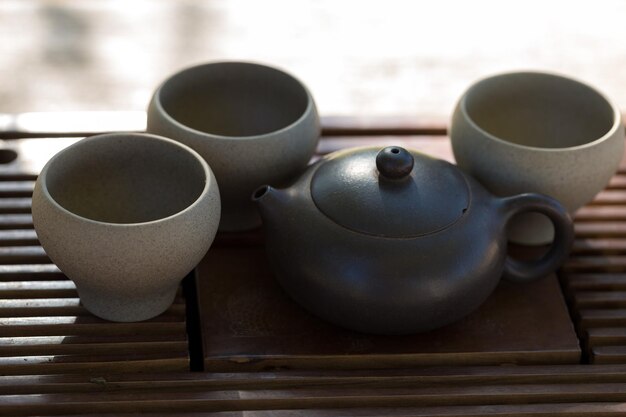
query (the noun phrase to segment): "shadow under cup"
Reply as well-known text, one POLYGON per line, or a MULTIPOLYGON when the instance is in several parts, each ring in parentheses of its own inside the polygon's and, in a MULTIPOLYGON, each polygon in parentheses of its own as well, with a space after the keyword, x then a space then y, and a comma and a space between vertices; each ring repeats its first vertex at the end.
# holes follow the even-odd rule
MULTIPOLYGON (((589 86, 571 79, 547 73, 522 72, 503 74, 485 79, 473 85, 460 100, 454 113, 450 133, 455 157, 459 166, 472 175, 496 195, 503 196, 532 192, 546 194, 559 200, 572 214, 605 187, 623 158, 624 134, 620 113, 605 97, 589 86)), ((553 240, 553 227, 549 220, 541 214, 529 213, 514 218, 509 225, 509 239, 517 243, 530 244, 544 244, 553 240)))
POLYGON ((219 183, 223 210, 220 231, 246 230, 259 226, 261 222, 256 208, 250 199, 252 192, 262 184, 280 185, 296 177, 304 170, 315 151, 320 134, 319 120, 313 99, 304 85, 291 75, 271 67, 246 62, 216 62, 189 68, 171 76, 155 92, 148 109, 147 131, 179 141, 193 148, 209 163, 219 183))
POLYGON ((113 321, 138 321, 154 317, 167 309, 174 299, 180 282, 202 258, 211 245, 216 232, 220 214, 219 193, 215 179, 210 169, 200 156, 187 147, 168 139, 146 134, 107 134, 87 138, 63 150, 50 160, 39 177, 33 195, 33 221, 40 241, 49 257, 76 285, 82 304, 95 315, 113 321))

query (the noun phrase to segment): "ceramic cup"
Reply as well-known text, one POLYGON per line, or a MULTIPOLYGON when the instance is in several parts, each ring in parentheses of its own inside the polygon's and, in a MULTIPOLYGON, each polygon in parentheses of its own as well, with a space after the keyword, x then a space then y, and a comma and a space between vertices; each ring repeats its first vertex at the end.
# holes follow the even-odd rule
POLYGON ((179 141, 191 147, 204 157, 214 171, 220 186, 222 201, 222 218, 219 229, 223 231, 236 231, 254 228, 262 224, 256 208, 249 197, 255 188, 266 183, 283 183, 298 176, 306 167, 316 148, 320 133, 319 119, 313 99, 305 86, 292 76, 276 69, 257 64, 238 62, 221 62, 202 65, 186 69, 170 77, 155 92, 148 109, 147 131, 179 141))
POLYGON ((180 282, 204 256, 213 241, 220 218, 220 198, 216 181, 208 165, 196 152, 177 142, 154 135, 140 134, 105 134, 87 138, 59 152, 43 168, 35 186, 32 205, 33 222, 41 244, 51 259, 76 285, 82 305, 95 315, 113 321, 136 321, 148 319, 165 311, 173 302, 180 282))
MULTIPOLYGON (((450 135, 455 158, 459 167, 476 178, 494 194, 505 196, 529 192, 543 193, 558 199, 572 214, 604 188, 617 169, 624 152, 624 129, 619 110, 604 96, 588 85, 559 75, 535 72, 517 72, 498 75, 481 80, 470 87, 460 99, 453 114, 450 129, 450 135)), ((533 245, 549 243, 553 238, 552 223, 542 214, 528 213, 513 219, 509 228, 509 240, 519 243, 533 245)))

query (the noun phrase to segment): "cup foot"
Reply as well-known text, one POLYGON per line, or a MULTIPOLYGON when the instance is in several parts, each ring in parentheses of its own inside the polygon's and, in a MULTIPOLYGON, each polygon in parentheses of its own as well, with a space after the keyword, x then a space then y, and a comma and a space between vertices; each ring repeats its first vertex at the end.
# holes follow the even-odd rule
POLYGON ((119 322, 133 322, 146 320, 159 315, 169 308, 173 302, 177 292, 178 287, 167 291, 155 294, 144 294, 140 297, 125 297, 118 294, 107 294, 100 292, 90 291, 86 289, 77 287, 80 299, 83 306, 93 314, 99 317, 110 321, 119 322))
POLYGON ((544 245, 552 243, 554 239, 554 228, 550 220, 544 215, 537 213, 526 213, 518 215, 511 219, 507 228, 508 240, 513 243, 524 245, 535 246, 544 245))

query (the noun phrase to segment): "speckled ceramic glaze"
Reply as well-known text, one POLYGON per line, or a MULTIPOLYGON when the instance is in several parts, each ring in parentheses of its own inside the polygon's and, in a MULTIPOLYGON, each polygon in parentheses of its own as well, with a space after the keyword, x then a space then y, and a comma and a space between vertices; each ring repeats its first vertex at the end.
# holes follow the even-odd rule
MULTIPOLYGON (((604 188, 617 169, 624 152, 624 129, 619 110, 597 91, 583 83, 557 75, 533 72, 521 72, 498 75, 481 80, 468 89, 457 104, 450 127, 450 135, 456 161, 461 168, 476 178, 493 193, 503 196, 527 192, 539 192, 556 198, 572 213, 593 199, 596 194, 604 188)), ((538 213, 522 214, 509 226, 509 239, 518 243, 541 244, 551 242, 554 230, 547 218, 538 213)))
POLYGON ((222 62, 202 65, 183 70, 165 81, 154 94, 148 109, 147 130, 179 141, 191 147, 204 157, 214 171, 220 186, 222 201, 222 218, 219 230, 230 231, 250 229, 260 225, 260 218, 249 197, 254 189, 264 183, 281 184, 298 175, 307 165, 316 148, 320 133, 319 119, 314 102, 306 87, 293 77, 276 69, 256 64, 237 62, 222 62))
POLYGON ((148 319, 165 311, 173 301, 180 282, 202 258, 212 243, 220 219, 220 197, 216 181, 207 163, 193 150, 172 140, 148 134, 106 134, 87 138, 63 150, 53 157, 42 170, 34 190, 32 208, 33 221, 40 243, 54 263, 76 284, 82 304, 95 315, 113 321, 136 321, 148 319))

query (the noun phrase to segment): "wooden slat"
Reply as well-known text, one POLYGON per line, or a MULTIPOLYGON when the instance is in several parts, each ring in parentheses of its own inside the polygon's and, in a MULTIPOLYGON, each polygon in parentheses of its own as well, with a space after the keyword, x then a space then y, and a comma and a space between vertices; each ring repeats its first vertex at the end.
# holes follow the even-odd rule
MULTIPOLYGON (((189 360, 187 352, 178 354, 175 352, 170 355, 162 355, 164 358, 152 358, 133 360, 126 360, 125 356, 116 360, 108 360, 97 362, 87 362, 57 363, 53 362, 33 364, 23 363, 16 365, 5 365, 1 367, 4 375, 60 374, 80 373, 90 375, 99 375, 113 373, 127 373, 153 371, 158 370, 164 372, 179 372, 189 370, 189 360)), ((0 397, 0 416, 2 411, 3 401, 0 397)))
MULTIPOLYGON (((432 405, 515 404, 572 401, 626 401, 626 383, 577 383, 573 384, 527 384, 517 385, 507 384, 472 386, 456 385, 441 387, 435 386, 413 387, 408 386, 374 387, 341 386, 291 389, 264 389, 230 390, 226 389, 204 390, 186 386, 184 391, 170 391, 152 390, 136 391, 124 390, 108 392, 106 401, 112 405, 123 405, 123 402, 134 399, 138 401, 153 401, 200 400, 215 401, 214 408, 208 402, 206 411, 260 409, 279 406, 283 408, 293 408, 298 406, 298 401, 302 401, 301 406, 307 403, 314 406, 375 406, 379 403, 386 406, 432 405), (265 400, 276 400, 275 404, 260 404, 265 400), (234 401, 227 403, 221 401, 229 399, 234 401)), ((39 394, 50 404, 84 402, 97 402, 99 395, 90 393, 39 394)), ((6 404, 23 404, 33 400, 26 395, 16 398, 5 397, 6 404)), ((136 411, 149 411, 146 407, 136 411)))
POLYGON ((514 366, 510 365, 496 366, 438 367, 373 370, 369 369, 351 370, 285 370, 227 373, 144 373, 140 374, 126 373, 102 376, 95 385, 91 375, 44 375, 0 376, 0 394, 71 392, 99 391, 106 388, 112 390, 154 388, 169 388, 206 390, 245 389, 321 388, 333 386, 339 388, 377 388, 447 386, 494 386, 499 384, 518 385, 600 383, 626 383, 626 365, 620 364, 610 366, 602 365, 514 366))
POLYGON ((3 299, 25 298, 29 299, 40 298, 77 298, 76 286, 72 281, 65 279, 66 280, 44 281, 16 281, 0 282, 0 298, 3 299))
POLYGON ((619 291, 626 290, 626 274, 614 273, 565 273, 561 274, 566 278, 568 286, 576 291, 593 290, 599 291, 608 290, 615 290, 619 291))
POLYGON ((12 265, 0 265, 0 282, 7 281, 39 281, 62 280, 67 280, 67 279, 58 268, 56 265, 50 264, 34 264, 12 265))
POLYGON ((22 198, 0 198, 0 214, 8 214, 27 213, 31 213, 31 198, 24 197, 22 198))
POLYGON ((626 237, 626 222, 608 221, 604 222, 577 222, 575 225, 575 230, 577 238, 585 238, 592 237, 609 238, 626 237))
MULTIPOLYGON (((168 355, 178 351, 185 356, 187 355, 188 343, 185 341, 154 341, 132 342, 110 342, 77 344, 53 343, 45 343, 37 344, 30 340, 28 344, 0 345, 0 357, 16 357, 47 356, 52 355, 56 357, 72 355, 71 358, 77 361, 81 358, 77 355, 87 355, 99 360, 106 355, 122 355, 126 358, 131 358, 138 354, 145 358, 146 354, 158 353, 168 355)), ((0 359, 0 367, 7 364, 0 359)))
POLYGON ((578 309, 600 308, 626 308, 626 291, 596 291, 594 292, 579 292, 574 295, 574 301, 578 309))
POLYGON ((89 344, 112 343, 117 340, 124 343, 139 342, 182 342, 187 340, 185 332, 158 334, 124 334, 119 337, 109 335, 103 332, 89 335, 77 336, 34 336, 12 337, 0 337, 0 348, 7 349, 11 346, 35 346, 45 344, 49 345, 58 344, 80 344, 84 345, 89 344))
POLYGON ((626 255, 609 255, 605 256, 599 255, 597 256, 574 256, 567 260, 563 267, 567 271, 620 271, 618 272, 626 271, 626 255))
MULTIPOLYGON (((53 326, 60 325, 60 326, 70 324, 83 325, 104 324, 109 322, 93 315, 86 315, 84 316, 45 316, 39 317, 35 316, 17 317, 6 317, 0 318, 0 326, 5 329, 16 327, 53 326)), ((176 322, 180 321, 180 316, 184 314, 184 310, 180 309, 173 309, 171 308, 162 314, 156 317, 141 323, 149 323, 156 322, 163 323, 176 322)))
POLYGON ((577 222, 588 221, 613 222, 620 221, 626 221, 626 206, 622 205, 588 205, 579 209, 575 214, 575 219, 577 222))
POLYGON ((39 264, 37 263, 46 264, 52 263, 41 246, 8 246, 6 247, 0 247, 0 264, 39 264))
POLYGON ((115 337, 130 335, 148 335, 152 334, 156 335, 183 334, 186 332, 186 326, 184 322, 159 323, 149 323, 141 322, 139 323, 99 323, 83 324, 79 323, 44 325, 25 325, 5 327, 1 329, 0 337, 45 336, 71 336, 75 335, 82 336, 105 334, 115 337))
POLYGON ((616 189, 607 189, 600 192, 590 204, 593 205, 604 205, 617 204, 621 205, 626 204, 626 190, 616 189))
POLYGON ((626 175, 622 175, 619 174, 615 175, 611 178, 607 188, 612 189, 626 189, 626 175))
POLYGON ((594 346, 592 349, 592 355, 594 363, 600 364, 617 363, 626 363, 626 346, 594 346))
POLYGON ((5 246, 32 246, 39 245, 38 239, 36 233, 34 229, 10 229, 8 230, 0 230, 0 247, 5 246))
POLYGON ((581 319, 581 325, 586 328, 595 327, 626 327, 626 309, 584 309, 579 312, 581 319))
POLYGON ((2 214, 0 217, 0 230, 25 229, 32 229, 33 227, 32 214, 2 214))
POLYGON ((618 327, 616 328, 590 328, 586 331, 589 344, 593 346, 618 345, 626 346, 626 328, 622 327, 618 327))
MULTIPOLYGON (((69 298, 53 299, 47 298, 45 299, 15 299, 7 300, 0 299, 0 318, 35 317, 77 316, 91 316, 91 313, 83 307, 79 305, 79 298, 69 298)), ((167 312, 168 315, 184 316, 185 312, 185 305, 179 302, 172 305, 167 312)))
MULTIPOLYGON (((375 417, 385 416, 418 417, 449 417, 453 416, 468 417, 582 417, 596 416, 600 417, 623 416, 626 405, 618 402, 596 402, 579 403, 537 404, 497 405, 475 406, 442 406, 420 407, 411 406, 395 407, 366 407, 350 408, 306 408, 279 410, 274 409, 270 410, 203 412, 186 411, 182 408, 177 411, 157 412, 158 417, 331 417, 344 416, 375 417)), ((70 415, 76 417, 92 417, 96 414, 78 412, 70 415)), ((119 413, 97 413, 98 417, 120 417, 119 413)))
MULTIPOLYGON (((120 352, 103 352, 96 354, 94 350, 87 349, 70 351, 65 354, 56 354, 50 353, 43 355, 32 355, 18 356, 14 355, 4 356, 0 356, 0 367, 6 375, 17 374, 39 374, 38 368, 47 369, 54 365, 67 364, 76 364, 101 363, 146 360, 160 360, 169 359, 177 357, 187 358, 187 347, 185 344, 179 345, 177 344, 175 349, 166 351, 162 350, 153 350, 143 351, 137 346, 133 349, 127 350, 120 352), (30 369, 21 370, 26 367, 30 369)), ((63 348, 58 348, 62 352, 63 348)))
POLYGON ((626 238, 589 238, 585 239, 576 239, 573 244, 572 249, 572 255, 589 254, 615 254, 626 253, 626 238))
POLYGON ((0 181, 0 198, 28 198, 32 196, 33 188, 34 190, 35 181, 0 181))
POLYGON ((43 394, 6 397, 0 411, 17 415, 45 414, 82 413, 88 409, 92 413, 139 413, 196 412, 250 410, 342 408, 355 407, 438 407, 492 405, 560 404, 570 402, 617 402, 626 400, 626 384, 572 384, 555 386, 543 385, 464 387, 397 389, 378 388, 374 390, 362 389, 319 389, 212 391, 166 391, 108 392, 105 399, 98 393, 43 394))

